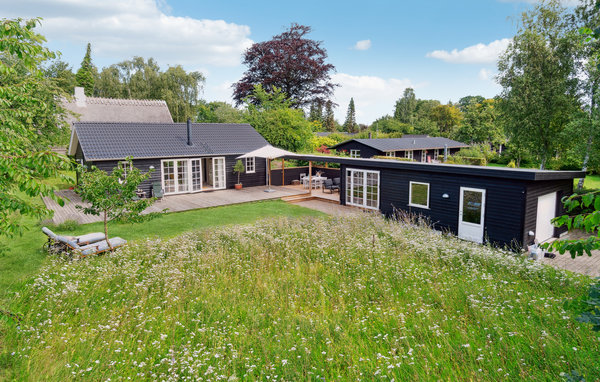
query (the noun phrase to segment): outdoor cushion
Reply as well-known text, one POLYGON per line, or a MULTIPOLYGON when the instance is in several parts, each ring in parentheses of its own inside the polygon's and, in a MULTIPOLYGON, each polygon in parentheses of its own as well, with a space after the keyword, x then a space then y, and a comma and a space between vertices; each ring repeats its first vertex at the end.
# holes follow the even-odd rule
MULTIPOLYGON (((104 240, 99 242, 87 245, 79 248, 80 253, 84 256, 95 254, 106 251, 110 249, 107 240, 104 240)), ((127 241, 119 237, 115 237, 108 240, 111 242, 113 248, 119 247, 127 243, 127 241)))
POLYGON ((75 238, 77 242, 80 246, 98 242, 106 239, 106 237, 104 233, 96 232, 79 236, 75 238))

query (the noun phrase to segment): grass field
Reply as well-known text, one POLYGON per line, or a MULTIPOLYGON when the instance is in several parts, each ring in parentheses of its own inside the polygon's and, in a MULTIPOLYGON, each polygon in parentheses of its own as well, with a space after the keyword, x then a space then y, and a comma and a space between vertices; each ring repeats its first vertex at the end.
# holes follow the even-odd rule
MULTIPOLYGON (((227 224, 248 223, 266 217, 288 216, 292 217, 311 216, 323 216, 320 212, 276 200, 251 203, 165 214, 155 219, 141 223, 129 224, 109 223, 109 237, 119 236, 128 240, 135 240, 151 237, 168 238, 187 231, 227 224)), ((23 222, 26 229, 22 236, 9 239, 5 238, 0 238, 0 246, 4 247, 6 251, 0 258, 0 303, 28 277, 35 273, 48 256, 42 249, 42 245, 46 241, 46 237, 41 231, 41 227, 35 219, 24 217, 23 222)), ((78 226, 75 231, 68 231, 56 229, 56 233, 71 235, 79 235, 91 232, 103 232, 103 223, 92 223, 78 226)))
POLYGON ((187 233, 169 240, 140 240, 110 255, 69 263, 57 260, 46 263, 37 276, 10 301, 9 309, 22 317, 21 324, 5 318, 5 345, 0 361, 6 379, 63 381, 76 380, 392 380, 559 380, 559 373, 577 370, 591 381, 600 376, 600 351, 597 334, 561 308, 564 300, 583 294, 591 279, 542 266, 508 254, 446 236, 430 230, 373 217, 339 219, 270 219, 250 225, 222 227, 187 233))

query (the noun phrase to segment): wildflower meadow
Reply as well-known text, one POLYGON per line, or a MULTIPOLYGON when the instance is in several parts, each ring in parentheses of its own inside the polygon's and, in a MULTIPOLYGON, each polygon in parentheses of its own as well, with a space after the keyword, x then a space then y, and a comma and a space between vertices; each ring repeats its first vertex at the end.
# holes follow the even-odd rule
POLYGON ((169 240, 139 240, 109 255, 73 262, 55 259, 11 299, 11 310, 19 315, 7 328, 2 359, 7 379, 64 381, 75 380, 378 380, 557 380, 560 373, 576 370, 590 381, 600 377, 600 349, 598 335, 563 309, 563 302, 584 294, 592 279, 540 265, 499 250, 468 243, 424 227, 385 219, 375 215, 344 218, 271 218, 249 225, 229 226, 188 233, 169 240))

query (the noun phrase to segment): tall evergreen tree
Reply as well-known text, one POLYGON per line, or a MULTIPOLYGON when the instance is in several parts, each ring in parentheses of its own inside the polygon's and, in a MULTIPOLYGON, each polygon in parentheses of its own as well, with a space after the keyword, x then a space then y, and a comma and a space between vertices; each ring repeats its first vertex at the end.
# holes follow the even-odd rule
POLYGON ((396 103, 395 107, 394 118, 398 119, 401 123, 412 123, 413 121, 417 105, 417 100, 413 88, 406 88, 403 93, 403 97, 399 99, 396 103))
POLYGON ((344 123, 344 130, 350 133, 355 133, 357 129, 356 117, 355 108, 355 104, 353 98, 351 98, 348 108, 345 122, 344 123))
POLYGON ((95 79, 97 73, 97 69, 93 64, 91 58, 91 45, 92 44, 88 43, 86 53, 84 57, 80 67, 76 74, 76 85, 84 88, 85 94, 89 96, 93 94, 95 79))
POLYGON ((331 132, 335 131, 335 122, 333 110, 333 105, 332 101, 328 100, 326 103, 326 106, 324 120, 324 126, 327 131, 331 131, 331 132))
POLYGON ((311 103, 309 115, 309 119, 310 121, 319 122, 323 123, 323 106, 322 101, 318 100, 312 103, 311 103))

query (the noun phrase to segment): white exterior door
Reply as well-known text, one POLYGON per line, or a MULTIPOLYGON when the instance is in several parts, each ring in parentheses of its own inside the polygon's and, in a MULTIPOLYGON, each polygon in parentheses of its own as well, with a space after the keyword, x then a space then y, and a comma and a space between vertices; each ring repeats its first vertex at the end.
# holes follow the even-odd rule
POLYGON ((213 185, 215 189, 221 189, 226 187, 225 176, 225 158, 222 157, 218 158, 213 158, 213 185))
POLYGON ((354 169, 347 169, 346 178, 346 204, 372 209, 379 209, 379 171, 373 171, 354 169))
POLYGON ((467 240, 479 243, 483 243, 484 228, 485 198, 486 190, 473 188, 461 187, 460 192, 459 217, 458 232, 458 237, 467 240))
POLYGON ((540 244, 554 236, 554 227, 550 221, 555 217, 557 193, 553 192, 539 197, 538 199, 535 238, 540 244))

